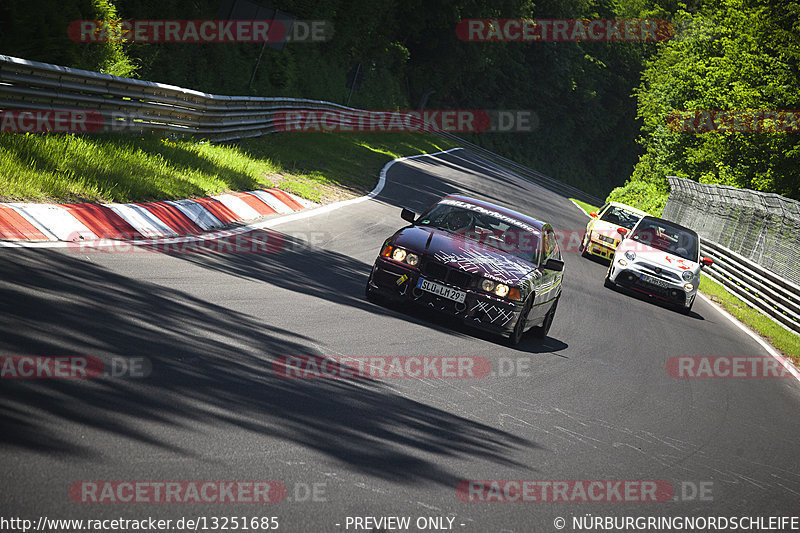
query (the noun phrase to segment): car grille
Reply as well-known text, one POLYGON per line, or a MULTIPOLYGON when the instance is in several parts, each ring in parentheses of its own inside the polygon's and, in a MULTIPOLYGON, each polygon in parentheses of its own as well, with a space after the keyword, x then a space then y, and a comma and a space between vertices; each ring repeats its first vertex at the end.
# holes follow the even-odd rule
POLYGON ((639 263, 639 266, 643 268, 651 273, 657 277, 673 279, 674 280, 681 281, 680 276, 673 272, 659 267, 660 272, 656 273, 656 266, 645 263, 639 263))
POLYGON ((430 260, 426 260, 421 271, 426 278, 439 281, 465 289, 470 288, 472 276, 468 273, 458 269, 449 267, 440 263, 430 260))

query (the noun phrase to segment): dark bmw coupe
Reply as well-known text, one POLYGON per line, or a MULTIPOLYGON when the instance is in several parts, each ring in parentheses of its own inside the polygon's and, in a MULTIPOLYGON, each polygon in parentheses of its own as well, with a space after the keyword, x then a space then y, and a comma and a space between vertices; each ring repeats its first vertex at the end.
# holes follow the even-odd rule
POLYGON ((366 297, 375 302, 382 297, 404 302, 412 302, 458 318, 468 325, 508 337, 510 344, 517 345, 529 329, 539 338, 544 338, 550 329, 561 293, 564 262, 553 229, 550 225, 515 211, 490 203, 462 196, 451 195, 443 198, 421 216, 405 208, 400 216, 410 223, 385 241, 373 267, 366 286, 366 297))

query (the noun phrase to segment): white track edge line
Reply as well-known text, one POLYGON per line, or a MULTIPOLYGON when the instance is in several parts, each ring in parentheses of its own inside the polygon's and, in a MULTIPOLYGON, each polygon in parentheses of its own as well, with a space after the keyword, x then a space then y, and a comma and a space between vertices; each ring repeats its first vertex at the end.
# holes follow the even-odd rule
POLYGON ((800 372, 791 360, 780 353, 750 328, 709 298, 703 294, 698 292, 698 296, 719 312, 722 316, 726 318, 751 337, 770 355, 775 359, 790 373, 800 382, 800 372))
MULTIPOLYGON (((720 306, 715 303, 699 291, 697 295, 713 308, 752 338, 771 356, 775 359, 790 373, 800 382, 800 372, 791 360, 781 354, 759 335, 750 328, 720 306)), ((574 204, 583 213, 589 218, 591 217, 581 206, 574 201, 570 199, 570 202, 574 204)))

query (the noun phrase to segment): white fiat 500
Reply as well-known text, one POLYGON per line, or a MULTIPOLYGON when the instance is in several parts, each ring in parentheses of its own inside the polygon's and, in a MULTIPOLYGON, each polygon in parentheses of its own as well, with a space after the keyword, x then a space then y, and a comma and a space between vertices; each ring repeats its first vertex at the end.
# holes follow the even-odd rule
POLYGON ((630 233, 622 227, 618 231, 623 239, 615 251, 605 278, 605 287, 614 288, 619 286, 643 293, 675 306, 687 315, 690 311, 696 296, 700 279, 701 267, 713 264, 710 258, 700 256, 700 240, 696 232, 675 223, 656 217, 646 216, 639 221, 630 233))

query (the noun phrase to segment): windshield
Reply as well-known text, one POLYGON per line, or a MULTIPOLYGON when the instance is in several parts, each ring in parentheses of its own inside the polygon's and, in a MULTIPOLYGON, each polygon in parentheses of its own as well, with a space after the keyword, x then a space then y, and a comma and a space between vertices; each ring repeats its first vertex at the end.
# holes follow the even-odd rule
POLYGON ((622 208, 614 206, 610 206, 600 218, 601 221, 612 223, 630 230, 638 223, 642 216, 626 210, 622 208))
POLYGON ((638 226, 631 237, 633 240, 654 248, 665 251, 696 263, 698 259, 698 242, 696 235, 683 229, 672 226, 656 220, 645 219, 638 226))
POLYGON ((477 211, 462 207, 440 203, 419 218, 417 225, 434 227, 509 253, 527 261, 536 262, 539 244, 539 234, 515 225, 509 221, 508 217, 497 213, 496 216, 484 209, 477 211))

